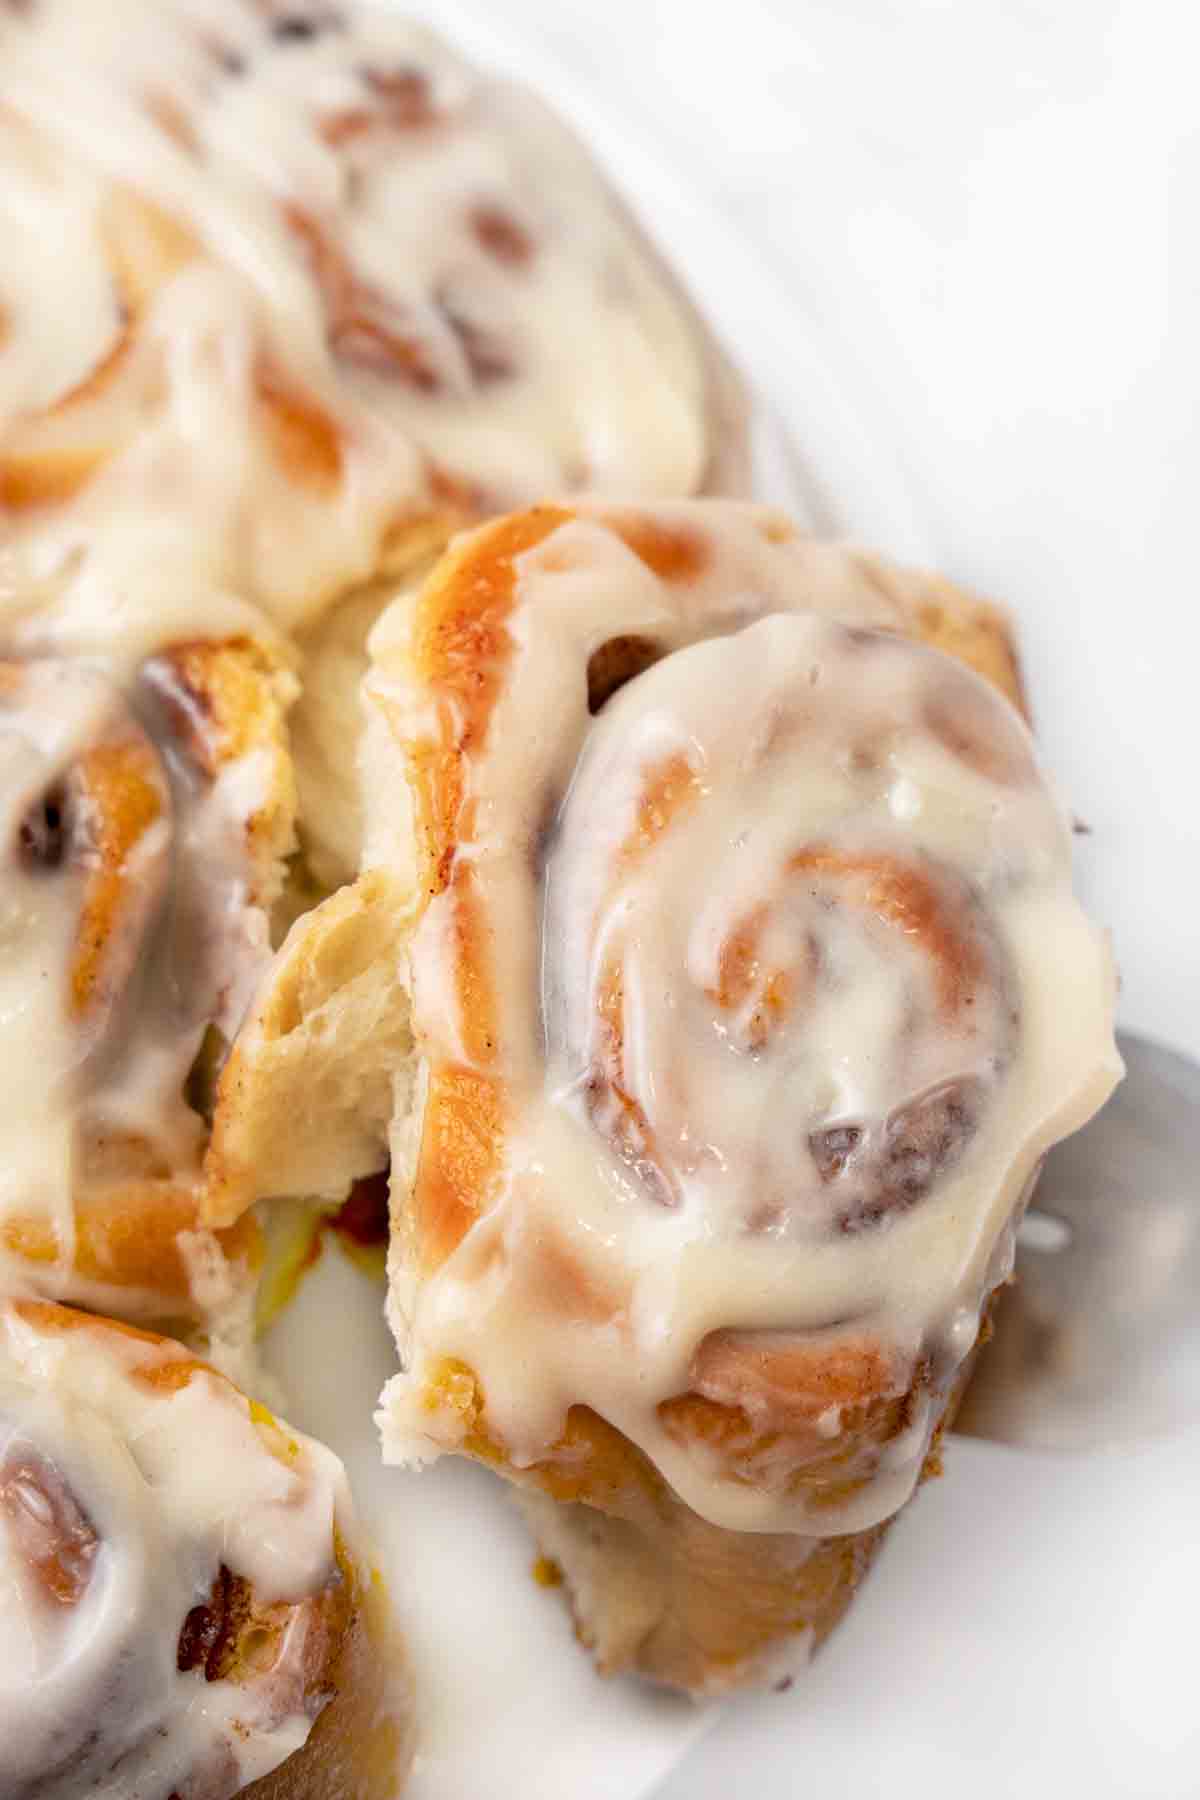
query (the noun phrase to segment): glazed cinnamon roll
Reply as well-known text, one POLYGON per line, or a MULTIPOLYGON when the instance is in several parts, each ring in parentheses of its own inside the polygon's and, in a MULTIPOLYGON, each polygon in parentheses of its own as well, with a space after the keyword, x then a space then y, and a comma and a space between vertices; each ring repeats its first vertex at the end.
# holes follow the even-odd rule
POLYGON ((381 1151, 369 1134, 387 1120, 392 1167, 391 1313, 403 1367, 383 1399, 385 1453, 402 1462, 462 1451, 519 1482, 544 1548, 563 1566, 581 1632, 605 1670, 628 1668, 698 1693, 769 1679, 832 1627, 891 1519, 930 1462, 1043 1153, 1099 1106, 1116 1078, 1109 951, 1071 895, 1068 829, 1037 767, 1003 619, 981 603, 847 549, 806 540, 766 509, 713 503, 547 507, 487 526, 452 549, 415 602, 388 612, 372 639, 368 872, 291 934, 232 1062, 214 1139, 224 1220, 255 1191, 256 1134, 282 1117, 292 1064, 327 1098, 323 1168, 347 1178, 381 1151))
POLYGON ((87 1793, 137 1794, 143 1800, 230 1800, 238 1794, 386 1799, 399 1791, 408 1736, 405 1684, 388 1660, 379 1581, 361 1561, 343 1470, 331 1453, 293 1431, 175 1343, 45 1302, 11 1300, 0 1305, 0 1599, 6 1627, 0 1635, 0 1789, 9 1800, 64 1800, 87 1793))
POLYGON ((227 1234, 210 1233, 199 1217, 203 1164, 216 1073, 271 951, 267 920, 293 840, 294 784, 283 727, 295 679, 266 644, 238 640, 182 643, 140 660, 127 680, 89 656, 59 654, 0 660, 0 782, 4 931, 0 954, 7 1079, 0 1121, 4 1150, 0 1189, 0 1280, 6 1290, 68 1299, 124 1316, 204 1327, 215 1350, 247 1337, 259 1232, 249 1219, 227 1234))
MULTIPOLYGON (((0 15, 0 192, 10 237, 0 284, 0 495, 12 567, 32 581, 59 580, 80 606, 92 606, 98 580, 240 594, 307 639, 306 693, 295 722, 306 843, 321 881, 332 885, 356 872, 354 750, 365 622, 464 525, 555 491, 637 489, 650 496, 745 490, 747 456, 741 390, 689 303, 573 137, 529 93, 478 73, 427 31, 385 8, 304 0, 107 0, 102 8, 40 0, 0 15), (350 642, 350 705, 333 663, 350 642)), ((20 581, 7 609, 26 605, 20 581)))

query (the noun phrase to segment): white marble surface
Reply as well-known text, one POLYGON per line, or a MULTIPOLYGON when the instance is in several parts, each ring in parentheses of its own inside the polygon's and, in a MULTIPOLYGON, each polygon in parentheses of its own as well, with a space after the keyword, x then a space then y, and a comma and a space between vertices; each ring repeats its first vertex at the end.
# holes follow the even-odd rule
MULTIPOLYGON (((1197 588, 1192 542, 1200 481, 1198 180, 1194 49, 1181 7, 1147 0, 746 0, 718 10, 679 0, 507 0, 502 10, 464 0, 438 21, 546 89, 598 146, 817 468, 834 521, 1007 600, 1017 612, 1042 744, 1073 808, 1093 829, 1081 847, 1081 875, 1095 910, 1111 923, 1125 977, 1123 1020, 1200 1056, 1200 941, 1192 896, 1200 873, 1200 808, 1196 808, 1197 588), (786 298, 795 338, 755 310, 765 280, 786 298)), ((973 1800, 1083 1793, 1093 1800, 1188 1800, 1200 1792, 1200 1721, 1191 1623, 1200 1594, 1200 1437, 1086 1464, 956 1444, 948 1479, 920 1498, 832 1648, 794 1693, 733 1706, 661 1791, 660 1800, 772 1800, 971 1795, 973 1800)), ((627 1773, 595 1780, 603 1800, 632 1800, 627 1773)))

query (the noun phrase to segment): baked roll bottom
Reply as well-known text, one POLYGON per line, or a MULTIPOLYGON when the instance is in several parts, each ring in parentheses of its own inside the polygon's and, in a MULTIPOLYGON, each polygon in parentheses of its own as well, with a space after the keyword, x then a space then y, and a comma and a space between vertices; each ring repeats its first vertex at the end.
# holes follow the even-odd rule
MULTIPOLYGON (((843 1617, 899 1513, 863 1531, 822 1537, 737 1533, 712 1525, 663 1487, 653 1502, 610 1511, 584 1501, 560 1501, 518 1476, 517 1502, 542 1553, 563 1580, 579 1639, 604 1675, 630 1674, 701 1697, 785 1683, 809 1662, 843 1617)), ((941 1445, 970 1379, 973 1357, 960 1375, 936 1425, 922 1467, 920 1482, 942 1475, 941 1445)))

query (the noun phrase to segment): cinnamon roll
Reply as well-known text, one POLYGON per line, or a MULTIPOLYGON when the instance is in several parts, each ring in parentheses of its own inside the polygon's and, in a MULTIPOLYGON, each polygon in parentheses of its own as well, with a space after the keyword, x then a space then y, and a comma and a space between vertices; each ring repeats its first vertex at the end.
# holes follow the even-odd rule
POLYGON ((8 1800, 62 1800, 93 1793, 136 1794, 144 1800, 232 1800, 233 1795, 390 1798, 402 1779, 408 1735, 405 1686, 389 1662, 379 1582, 361 1560, 342 1467, 331 1453, 292 1430, 176 1343, 43 1301, 0 1303, 0 1597, 6 1627, 0 1635, 0 1789, 8 1800))
MULTIPOLYGON (((295 726, 305 842, 321 880, 330 886, 356 872, 355 709, 331 666, 350 642, 350 691, 364 670, 364 622, 462 526, 554 491, 637 489, 650 496, 745 489, 747 456, 741 390, 688 301, 570 133, 529 93, 478 73, 430 33, 386 8, 305 0, 109 0, 101 7, 40 0, 0 15, 0 177, 10 248, 0 279, 0 496, 13 568, 27 580, 61 582, 79 607, 92 606, 98 581, 241 595, 305 637, 306 683, 295 726), (71 294, 70 317, 46 295, 71 294)), ((0 609, 23 608, 25 580, 0 609)))
POLYGON ((581 1633, 601 1662, 701 1693, 772 1678, 835 1623, 891 1519, 929 1468, 1042 1155, 1097 1108, 1117 1078, 1109 952, 1072 897, 1067 826, 1038 769, 1003 616, 945 585, 798 535, 779 514, 733 502, 627 507, 596 502, 516 514, 460 540, 411 605, 396 605, 376 627, 368 684, 368 866, 361 880, 293 929, 226 1072, 214 1136, 213 1219, 228 1222, 263 1183, 290 1179, 291 1155, 265 1175, 263 1153, 303 1074, 321 1100, 321 1167, 332 1188, 391 1151, 393 1227, 390 1312, 403 1364, 382 1402, 385 1454, 412 1463, 454 1451, 483 1459, 519 1484, 543 1546, 563 1567, 581 1633))
POLYGON ((4 1290, 67 1299, 124 1316, 204 1328, 217 1352, 247 1338, 259 1233, 252 1219, 214 1235, 199 1217, 204 1160, 216 1073, 271 951, 267 920, 293 840, 294 784, 283 727, 295 677, 264 641, 181 642, 139 661, 118 680, 117 660, 55 653, 0 660, 0 805, 3 809, 0 970, 8 1079, 0 1119, 4 1150, 0 1189, 0 1277, 4 1290))

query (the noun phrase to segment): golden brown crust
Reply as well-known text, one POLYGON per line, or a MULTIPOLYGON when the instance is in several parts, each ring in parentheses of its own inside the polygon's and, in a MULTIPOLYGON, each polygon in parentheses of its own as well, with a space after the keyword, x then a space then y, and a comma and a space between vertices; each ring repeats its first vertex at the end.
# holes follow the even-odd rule
POLYGON ((146 665, 146 678, 162 699, 173 729, 194 767, 211 781, 242 757, 256 755, 263 765, 259 780, 264 802, 247 820, 246 837, 253 876, 246 901, 270 907, 280 884, 282 860, 294 849, 297 791, 288 733, 288 714, 299 688, 287 660, 279 646, 241 636, 224 640, 203 640, 176 644, 146 665))
POLYGON ((132 883, 127 876, 144 838, 165 818, 170 804, 165 775, 159 757, 145 735, 136 728, 109 737, 83 751, 69 779, 72 811, 87 819, 89 861, 81 898, 78 932, 70 979, 71 1007, 81 1023, 96 1013, 107 1013, 131 971, 139 949, 140 926, 145 916, 145 877, 132 883))
POLYGON ((912 610, 917 639, 967 665, 998 689, 1027 719, 1028 709, 1012 622, 1004 609, 974 595, 941 576, 926 572, 915 574, 865 552, 854 553, 858 569, 887 595, 899 595, 912 610))
MULTIPOLYGON (((521 1505, 546 1558, 561 1572, 579 1636, 604 1674, 634 1673, 654 1682, 702 1696, 784 1681, 823 1644, 843 1616, 883 1544, 892 1519, 858 1532, 818 1538, 726 1531, 702 1519, 658 1482, 651 1505, 641 1504, 609 1467, 607 1483, 576 1496, 536 1483, 543 1492, 521 1492, 521 1505)), ((924 1464, 922 1481, 941 1474, 941 1443, 969 1381, 971 1358, 944 1401, 924 1464)), ((523 1471, 505 1471, 521 1485, 527 1481, 523 1471)))
MULTIPOLYGON (((429 1408, 457 1414, 463 1429, 461 1450, 501 1472, 522 1490, 522 1505, 547 1557, 562 1566, 580 1637, 606 1675, 629 1672, 694 1693, 721 1692, 786 1670, 789 1643, 806 1635, 810 1651, 820 1645, 842 1616, 884 1539, 888 1523, 826 1538, 728 1531, 703 1520, 680 1500, 641 1451, 589 1408, 572 1407, 563 1435, 549 1456, 529 1467, 514 1467, 488 1428, 484 1400, 474 1375, 462 1365, 446 1365, 427 1391, 429 1408)), ((814 1448, 811 1479, 829 1482, 830 1503, 845 1498, 851 1484, 836 1477, 853 1450, 841 1438, 832 1445, 814 1430, 815 1411, 834 1397, 863 1414, 858 1434, 883 1445, 909 1419, 909 1397, 898 1395, 885 1404, 861 1397, 880 1376, 873 1347, 863 1352, 868 1374, 850 1355, 811 1359, 804 1386, 791 1397, 807 1419, 814 1448)), ((729 1407, 707 1407, 696 1430, 709 1441, 753 1436, 747 1420, 729 1407)), ((939 1474, 938 1446, 964 1382, 960 1381, 945 1406, 926 1461, 925 1475, 939 1474)), ((678 1402, 691 1427, 704 1399, 693 1393, 678 1402)))
POLYGON ((692 1365, 692 1389, 663 1403, 659 1411, 670 1436, 686 1447, 702 1448, 717 1459, 727 1478, 753 1487, 763 1464, 781 1444, 786 1444, 790 1489, 805 1493, 810 1510, 842 1506, 871 1479, 879 1452, 911 1424, 915 1408, 928 1386, 928 1370, 920 1368, 913 1375, 871 1338, 838 1335, 830 1342, 781 1338, 765 1343, 754 1334, 714 1332, 702 1342, 692 1365), (833 1408, 840 1427, 833 1438, 820 1427, 833 1408), (770 1424, 760 1424, 765 1408, 770 1424))
POLYGON ((411 1751, 410 1730, 387 1613, 387 1601, 378 1577, 363 1574, 340 1541, 337 1552, 339 1579, 320 1594, 300 1604, 259 1604, 251 1584, 222 1567, 207 1603, 192 1609, 179 1638, 178 1668, 201 1671, 207 1680, 252 1681, 270 1674, 282 1654, 287 1631, 301 1610, 305 1619, 302 1681, 304 1706, 315 1718, 307 1743, 272 1772, 241 1791, 241 1800, 389 1800, 401 1792, 411 1751))
POLYGON ((415 673, 430 689, 445 729, 436 740, 416 740, 409 752, 423 888, 432 896, 447 886, 454 843, 463 828, 465 760, 485 739, 513 645, 506 625, 515 605, 516 559, 538 545, 575 514, 561 506, 544 506, 494 522, 451 550, 427 581, 416 603, 412 653, 415 673))
POLYGON ((786 1680, 826 1639, 845 1612, 884 1541, 890 1522, 840 1538, 802 1539, 792 1535, 740 1534, 718 1529, 676 1501, 650 1529, 585 1505, 554 1506, 522 1494, 519 1503, 543 1552, 561 1568, 578 1638, 606 1676, 629 1674, 700 1697, 786 1680))
MULTIPOLYGON (((153 1296, 164 1306, 164 1317, 188 1318, 195 1314, 191 1267, 184 1248, 186 1235, 203 1229, 198 1191, 166 1181, 126 1181, 106 1187, 84 1189, 76 1194, 73 1270, 82 1281, 153 1296)), ((0 1221, 0 1243, 8 1253, 36 1265, 54 1266, 62 1253, 54 1225, 44 1215, 13 1212, 0 1221)), ((255 1220, 248 1215, 215 1237, 234 1274, 252 1275, 261 1261, 261 1233, 255 1220)))
POLYGON ((253 750, 285 751, 284 711, 275 680, 285 666, 277 652, 244 636, 226 640, 199 640, 174 644, 151 663, 151 676, 167 705, 177 735, 195 765, 210 778, 216 778, 222 766, 253 750))
POLYGON ((244 1790, 238 1800, 394 1800, 404 1788, 413 1751, 412 1721, 406 1702, 396 1699, 403 1686, 404 1673, 389 1616, 386 1594, 377 1576, 351 1575, 346 1579, 348 1620, 338 1639, 336 1651, 322 1672, 322 1682, 330 1697, 317 1718, 306 1744, 271 1773, 244 1790))

